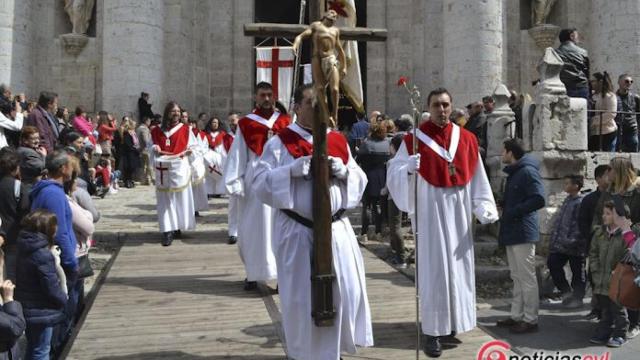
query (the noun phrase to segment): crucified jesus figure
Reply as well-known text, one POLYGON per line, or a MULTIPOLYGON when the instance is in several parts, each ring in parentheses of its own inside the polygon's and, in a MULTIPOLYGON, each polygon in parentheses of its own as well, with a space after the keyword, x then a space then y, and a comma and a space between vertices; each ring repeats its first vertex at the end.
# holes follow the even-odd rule
POLYGON ((345 53, 341 45, 340 36, 340 30, 334 25, 337 19, 337 14, 333 9, 326 12, 321 20, 313 22, 308 28, 296 37, 293 46, 293 51, 297 55, 301 42, 306 38, 311 37, 313 53, 312 56, 312 74, 315 88, 321 99, 325 98, 324 96, 326 87, 329 87, 333 108, 331 113, 330 122, 331 126, 336 127, 338 116, 339 86, 341 77, 346 76, 346 60, 345 53))

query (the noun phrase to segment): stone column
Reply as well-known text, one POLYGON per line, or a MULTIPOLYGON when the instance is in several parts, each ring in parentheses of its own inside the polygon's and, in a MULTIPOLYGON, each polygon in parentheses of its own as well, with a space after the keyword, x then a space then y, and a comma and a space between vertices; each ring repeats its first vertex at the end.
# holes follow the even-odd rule
POLYGON ((14 93, 23 92, 32 93, 33 53, 34 46, 32 10, 32 0, 0 0, 0 83, 4 83, 10 85, 14 93))
POLYGON ((244 35, 243 25, 254 21, 254 0, 233 0, 232 34, 233 38, 232 79, 233 108, 235 111, 246 112, 251 110, 254 104, 253 97, 253 92, 255 81, 255 63, 254 38, 250 37, 244 35))
POLYGON ((191 113, 194 105, 193 87, 194 73, 194 42, 195 38, 194 27, 195 21, 194 17, 196 1, 191 0, 165 0, 164 45, 164 77, 163 84, 164 94, 167 101, 172 100, 176 101, 191 113))
POLYGON ((592 8, 598 11, 591 11, 591 26, 589 48, 592 72, 600 71, 607 71, 611 74, 613 82, 617 84, 617 77, 623 73, 628 73, 636 78, 640 76, 640 64, 637 60, 640 56, 640 23, 638 19, 640 15, 640 3, 636 0, 619 0, 615 1, 593 0, 592 8))
POLYGON ((443 8, 444 84, 453 95, 456 106, 463 106, 486 95, 490 95, 502 79, 503 39, 503 2, 499 0, 444 0, 443 8))
POLYGON ((244 109, 233 109, 232 92, 233 79, 232 72, 228 70, 233 68, 233 0, 223 0, 210 7, 208 16, 210 26, 209 31, 210 51, 208 55, 210 80, 209 87, 209 101, 213 113, 226 119, 226 114, 230 111, 239 111, 244 109))
MULTIPOLYGON (((369 112, 374 109, 386 110, 387 90, 386 64, 387 60, 387 44, 371 42, 366 45, 367 55, 367 67, 366 71, 367 81, 367 87, 365 104, 366 108, 369 112)), ((385 0, 369 0, 367 3, 367 26, 374 27, 386 28, 385 4, 385 0)), ((394 36, 390 33, 389 36, 394 36)))
POLYGON ((148 92, 154 105, 153 110, 160 114, 163 110, 164 96, 163 92, 164 60, 163 62, 165 8, 163 0, 132 1, 128 0, 111 0, 104 1, 103 16, 103 68, 102 87, 103 109, 119 115, 125 112, 131 112, 137 116, 137 101, 142 91, 148 92))
POLYGON ((0 0, 0 83, 10 84, 11 80, 11 74, 13 58, 12 56, 13 44, 13 31, 15 15, 14 12, 15 0, 0 0))

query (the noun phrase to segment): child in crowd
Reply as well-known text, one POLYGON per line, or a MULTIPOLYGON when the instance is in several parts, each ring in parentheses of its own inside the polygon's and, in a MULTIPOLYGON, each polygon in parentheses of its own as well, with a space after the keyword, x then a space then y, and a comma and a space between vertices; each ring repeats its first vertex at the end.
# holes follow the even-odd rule
POLYGON ((608 295, 612 272, 630 247, 636 241, 637 231, 632 231, 629 216, 630 211, 628 206, 620 204, 618 210, 613 201, 608 201, 604 204, 603 215, 603 225, 597 228, 592 239, 589 257, 590 267, 593 280, 593 296, 596 297, 602 311, 602 315, 594 336, 590 339, 591 343, 601 345, 605 344, 610 347, 619 347, 626 343, 626 333, 629 322, 625 308, 611 300, 608 295))
POLYGON ((55 256, 52 250, 57 227, 57 219, 54 213, 44 210, 35 210, 24 217, 21 224, 22 228, 18 240, 17 278, 16 298, 22 304, 27 326, 26 330, 27 346, 26 359, 49 359, 49 355, 54 326, 65 319, 64 309, 67 301, 67 296, 63 290, 64 278, 64 272, 59 272, 56 266, 55 256))
POLYGON ((568 195, 562 205, 556 218, 549 243, 549 252, 547 264, 555 286, 562 293, 563 305, 568 308, 577 308, 582 307, 586 284, 586 273, 585 268, 586 264, 587 242, 580 232, 578 220, 580 206, 582 199, 580 192, 583 185, 583 177, 579 175, 571 175, 564 178, 564 190, 568 195), (571 286, 567 281, 564 266, 569 262, 572 274, 571 286))
POLYGON ((107 156, 103 156, 99 161, 97 166, 95 168, 96 185, 101 188, 98 193, 103 197, 107 192, 111 194, 117 193, 119 188, 118 183, 120 176, 120 170, 112 171, 111 162, 107 156))

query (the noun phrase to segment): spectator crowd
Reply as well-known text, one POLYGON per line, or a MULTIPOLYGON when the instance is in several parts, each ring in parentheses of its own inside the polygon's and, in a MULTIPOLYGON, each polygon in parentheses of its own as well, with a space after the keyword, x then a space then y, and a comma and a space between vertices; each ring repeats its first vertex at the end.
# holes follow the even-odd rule
MULTIPOLYGON (((76 106, 71 113, 68 107, 58 105, 58 94, 45 91, 40 93, 37 102, 29 102, 24 93, 13 96, 9 86, 2 84, 0 88, 0 237, 2 267, 0 277, 0 292, 4 305, 0 314, 1 339, 0 356, 19 358, 16 340, 24 333, 26 338, 26 359, 46 359, 59 356, 84 306, 84 279, 93 274, 89 260, 89 251, 93 244, 92 235, 101 216, 93 202, 119 191, 120 186, 133 189, 138 181, 143 185, 152 185, 154 181, 153 166, 150 162, 151 130, 160 124, 162 116, 153 113, 148 94, 143 92, 138 102, 139 123, 127 114, 119 119, 109 112, 88 113, 83 106, 76 106)), ((227 129, 227 124, 202 112, 197 118, 212 136, 227 129)), ((235 130, 238 116, 233 112, 229 117, 231 131, 235 130)), ((190 121, 189 113, 182 108, 181 116, 186 124, 190 121)), ((220 188, 208 190, 209 197, 220 195, 220 188)), ((210 146, 218 146, 211 137, 210 146)))

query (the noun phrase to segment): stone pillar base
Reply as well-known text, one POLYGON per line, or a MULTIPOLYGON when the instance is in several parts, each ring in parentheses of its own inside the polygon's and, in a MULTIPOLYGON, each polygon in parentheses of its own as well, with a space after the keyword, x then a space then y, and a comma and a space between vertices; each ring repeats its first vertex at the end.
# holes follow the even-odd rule
POLYGON ((545 49, 548 47, 553 47, 559 33, 560 27, 554 25, 548 24, 542 24, 529 29, 528 31, 530 35, 534 40, 537 46, 541 49, 545 49))

